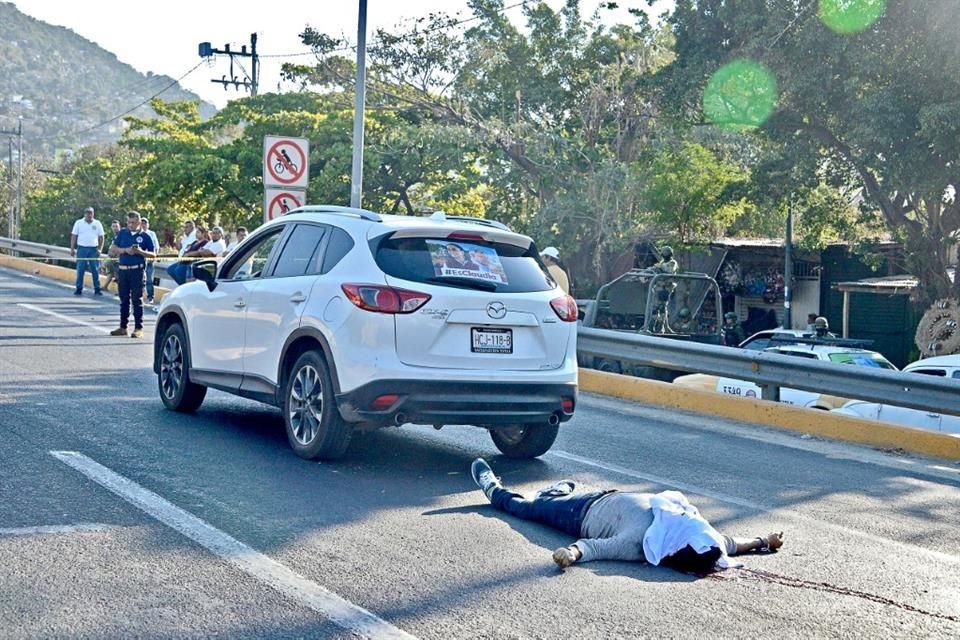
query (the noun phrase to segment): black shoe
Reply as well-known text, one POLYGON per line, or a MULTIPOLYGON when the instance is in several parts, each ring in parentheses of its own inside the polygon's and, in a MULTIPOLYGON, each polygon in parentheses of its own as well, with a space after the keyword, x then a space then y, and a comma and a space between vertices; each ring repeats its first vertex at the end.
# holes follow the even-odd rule
POLYGON ((501 483, 485 460, 481 458, 477 458, 471 465, 471 474, 475 482, 490 501, 494 489, 502 487, 501 483))
POLYGON ((73 293, 73 295, 78 296, 82 295, 82 290, 76 289, 73 293))
POLYGON ((94 293, 95 296, 102 296, 103 294, 101 290, 95 290, 94 293))

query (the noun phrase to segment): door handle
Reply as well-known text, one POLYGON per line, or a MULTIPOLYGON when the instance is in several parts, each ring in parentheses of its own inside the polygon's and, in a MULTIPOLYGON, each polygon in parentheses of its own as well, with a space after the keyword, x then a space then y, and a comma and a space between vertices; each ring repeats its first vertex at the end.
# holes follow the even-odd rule
POLYGON ((289 298, 290 302, 293 303, 298 304, 305 301, 307 297, 300 293, 296 293, 289 298))
POLYGON ((240 309, 244 308, 246 305, 244 300, 243 299, 239 299, 235 302, 234 306, 235 308, 240 309))

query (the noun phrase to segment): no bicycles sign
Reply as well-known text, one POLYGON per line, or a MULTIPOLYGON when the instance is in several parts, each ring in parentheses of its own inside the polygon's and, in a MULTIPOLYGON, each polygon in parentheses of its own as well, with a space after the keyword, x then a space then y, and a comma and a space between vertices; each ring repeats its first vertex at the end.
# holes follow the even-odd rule
POLYGON ((264 136, 263 177, 264 185, 268 187, 278 187, 305 190, 308 184, 309 143, 307 139, 275 136, 264 136))

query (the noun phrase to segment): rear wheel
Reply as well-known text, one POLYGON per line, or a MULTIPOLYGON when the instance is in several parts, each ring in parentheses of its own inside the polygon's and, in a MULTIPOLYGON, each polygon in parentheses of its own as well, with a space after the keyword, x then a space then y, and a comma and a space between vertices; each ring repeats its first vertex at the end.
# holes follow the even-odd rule
POLYGON ((285 385, 284 418, 289 443, 297 454, 306 459, 336 459, 343 456, 349 444, 352 431, 350 425, 343 420, 337 408, 329 371, 321 355, 315 351, 309 351, 299 357, 290 372, 285 385))
POLYGON ((490 430, 490 435, 496 447, 506 456, 512 458, 532 458, 540 456, 547 452, 553 444, 558 434, 559 425, 539 424, 526 424, 496 428, 490 430))
POLYGON ((162 402, 169 409, 180 412, 192 412, 198 409, 204 400, 207 389, 205 386, 192 383, 189 379, 189 356, 184 329, 179 323, 174 323, 167 328, 161 341, 158 380, 158 387, 162 402))

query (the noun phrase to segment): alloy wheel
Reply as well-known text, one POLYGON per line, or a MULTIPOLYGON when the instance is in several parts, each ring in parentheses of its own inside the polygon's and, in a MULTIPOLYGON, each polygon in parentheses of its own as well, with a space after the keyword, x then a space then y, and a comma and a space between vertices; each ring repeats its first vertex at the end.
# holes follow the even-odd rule
POLYGON ((160 370, 160 377, 161 389, 166 399, 173 401, 183 384, 183 352, 181 343, 177 335, 170 334, 164 343, 161 357, 160 370))
POLYGON ((298 370, 290 389, 289 408, 289 421, 294 438, 302 445, 309 445, 315 438, 319 431, 323 407, 323 388, 319 372, 314 366, 308 364, 298 370))

